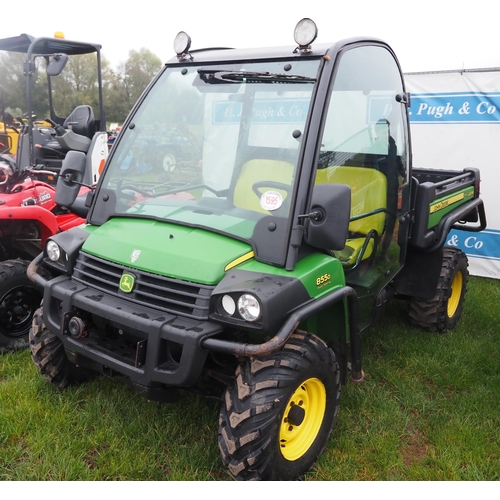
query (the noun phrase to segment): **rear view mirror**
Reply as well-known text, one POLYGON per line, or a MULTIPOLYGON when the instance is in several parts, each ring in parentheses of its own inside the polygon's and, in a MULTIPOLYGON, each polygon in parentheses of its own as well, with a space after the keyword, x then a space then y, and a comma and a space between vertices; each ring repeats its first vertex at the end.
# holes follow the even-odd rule
POLYGON ((329 250, 340 250, 344 248, 348 234, 348 228, 350 219, 351 201, 351 190, 349 186, 341 184, 318 184, 314 186, 311 207, 311 212, 306 229, 305 239, 308 244, 317 248, 329 250))
POLYGON ((52 55, 46 68, 46 72, 48 76, 57 76, 61 74, 67 63, 68 59, 68 55, 64 53, 57 53, 52 55))
POLYGON ((77 151, 69 151, 65 158, 57 181, 55 198, 55 202, 61 206, 71 209, 72 204, 74 203, 82 186, 86 169, 86 157, 85 153, 77 151))

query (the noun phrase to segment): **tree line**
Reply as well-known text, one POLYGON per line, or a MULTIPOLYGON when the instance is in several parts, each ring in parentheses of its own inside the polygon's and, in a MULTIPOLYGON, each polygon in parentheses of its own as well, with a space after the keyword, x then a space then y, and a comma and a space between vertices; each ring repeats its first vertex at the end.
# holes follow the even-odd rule
MULTIPOLYGON (((129 51, 128 59, 117 66, 116 70, 112 68, 108 60, 101 53, 101 58, 104 104, 107 122, 123 123, 130 110, 146 87, 162 66, 162 61, 147 48, 129 51)), ((52 79, 57 115, 67 117, 77 105, 86 104, 92 106, 94 110, 98 110, 97 70, 95 54, 72 56, 62 74, 52 79)), ((3 105, 14 117, 26 114, 26 78, 23 71, 25 54, 4 51, 0 56, 0 85, 2 92, 3 105)), ((49 106, 44 68, 39 68, 34 77, 33 102, 33 111, 39 120, 48 116, 49 106)))

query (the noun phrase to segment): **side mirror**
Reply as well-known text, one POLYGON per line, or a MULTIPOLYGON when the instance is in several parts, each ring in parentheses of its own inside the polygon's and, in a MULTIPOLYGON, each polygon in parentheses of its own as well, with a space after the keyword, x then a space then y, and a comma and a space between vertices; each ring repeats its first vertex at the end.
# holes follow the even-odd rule
POLYGON ((351 204, 351 187, 341 184, 316 184, 313 189, 311 208, 311 212, 306 229, 305 240, 308 244, 317 248, 332 250, 340 250, 344 248, 346 243, 350 218, 351 204))
POLYGON ((66 65, 68 59, 68 55, 64 53, 57 53, 52 55, 47 66, 46 71, 47 76, 56 76, 60 75, 66 65))
POLYGON ((55 198, 55 202, 61 206, 71 209, 71 207, 75 201, 82 186, 86 170, 86 157, 85 153, 77 151, 69 151, 66 155, 57 181, 55 198))

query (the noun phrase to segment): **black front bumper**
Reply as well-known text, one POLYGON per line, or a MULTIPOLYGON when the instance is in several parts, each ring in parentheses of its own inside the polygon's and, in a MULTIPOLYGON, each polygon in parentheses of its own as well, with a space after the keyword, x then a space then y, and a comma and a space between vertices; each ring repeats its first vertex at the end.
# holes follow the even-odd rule
POLYGON ((358 381, 363 379, 361 364, 361 337, 358 325, 358 308, 356 291, 350 287, 344 286, 321 298, 307 303, 290 314, 273 337, 257 344, 244 343, 237 340, 224 338, 224 326, 213 321, 202 319, 197 320, 163 312, 94 289, 79 283, 64 275, 48 281, 38 272, 44 258, 40 255, 31 262, 27 272, 29 279, 44 289, 44 321, 49 330, 60 338, 70 359, 76 364, 89 367, 109 375, 122 375, 142 393, 159 386, 189 387, 195 384, 203 370, 208 353, 213 351, 241 358, 264 357, 281 349, 302 321, 313 315, 325 310, 339 301, 347 300, 351 355, 351 378, 358 381), (81 317, 92 316, 97 324, 111 324, 115 330, 141 338, 132 348, 116 337, 111 339, 101 334, 90 331, 90 335, 76 338, 69 335, 68 324, 71 318, 76 315, 81 317), (175 350, 175 356, 170 355, 175 350))
POLYGON ((67 276, 61 276, 45 283, 44 295, 43 319, 48 329, 62 341, 69 358, 77 364, 101 371, 107 375, 126 377, 133 385, 146 388, 161 385, 181 387, 189 387, 197 381, 204 366, 208 351, 201 347, 202 340, 223 332, 222 326, 212 322, 195 320, 157 311, 134 303, 93 290, 86 286, 77 283, 67 276), (113 325, 114 332, 123 332, 125 337, 141 339, 135 343, 125 342, 118 336, 108 336, 103 332, 96 332, 89 329, 88 336, 72 337, 68 331, 68 322, 75 315, 82 317, 95 317, 97 324, 113 325))

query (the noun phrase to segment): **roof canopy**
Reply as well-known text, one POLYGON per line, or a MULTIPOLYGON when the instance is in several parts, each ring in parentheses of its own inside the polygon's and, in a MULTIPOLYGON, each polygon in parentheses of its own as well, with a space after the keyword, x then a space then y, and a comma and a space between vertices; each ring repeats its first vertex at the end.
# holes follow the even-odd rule
POLYGON ((91 53, 100 51, 101 45, 97 44, 73 41, 57 38, 36 38, 26 34, 22 34, 18 36, 8 38, 0 39, 0 50, 23 53, 27 53, 33 43, 32 53, 40 55, 50 55, 56 53, 65 53, 69 55, 74 55, 91 53))

